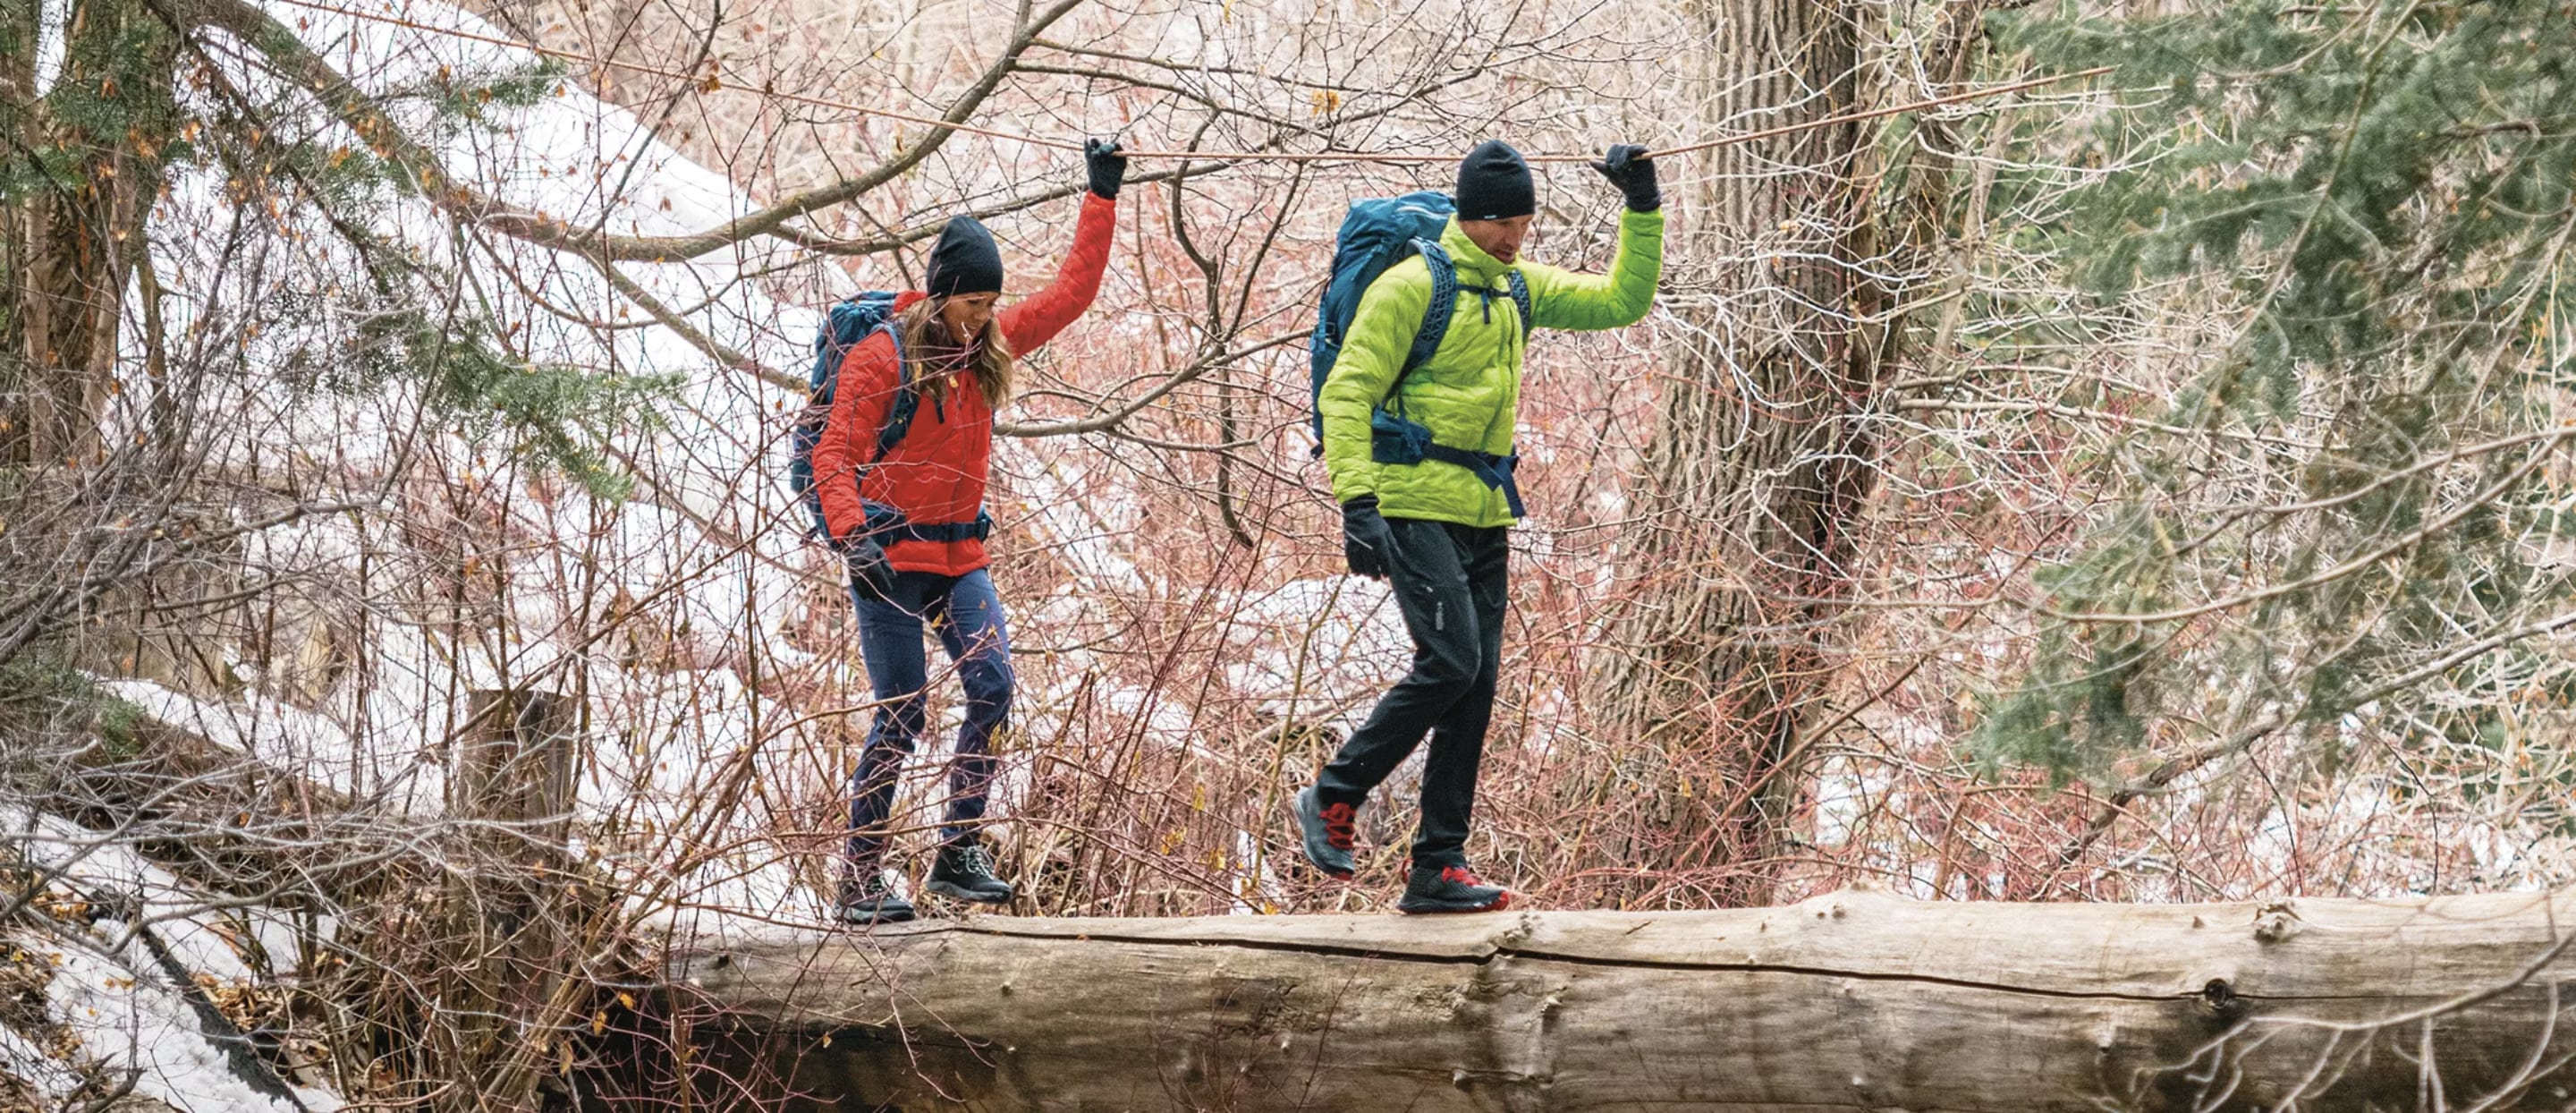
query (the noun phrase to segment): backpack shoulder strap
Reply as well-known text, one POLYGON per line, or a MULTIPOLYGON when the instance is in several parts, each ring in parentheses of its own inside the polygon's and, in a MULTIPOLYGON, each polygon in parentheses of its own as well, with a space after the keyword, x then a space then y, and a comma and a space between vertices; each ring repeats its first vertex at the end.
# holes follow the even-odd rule
POLYGON ((913 369, 905 353, 900 336, 890 320, 879 324, 876 329, 885 333, 893 347, 898 378, 895 392, 889 403, 887 413, 878 433, 875 456, 868 462, 872 465, 880 461, 907 435, 918 408, 918 390, 913 380, 913 369))
POLYGON ((1399 386, 1405 374, 1426 363, 1434 356, 1444 339, 1454 313, 1458 289, 1455 267, 1444 248, 1432 240, 1418 238, 1412 242, 1425 261, 1431 283, 1431 292, 1419 327, 1394 385, 1399 386))
POLYGON ((1535 330, 1533 300, 1524 276, 1516 266, 1505 271, 1509 292, 1519 316, 1525 341, 1535 330))

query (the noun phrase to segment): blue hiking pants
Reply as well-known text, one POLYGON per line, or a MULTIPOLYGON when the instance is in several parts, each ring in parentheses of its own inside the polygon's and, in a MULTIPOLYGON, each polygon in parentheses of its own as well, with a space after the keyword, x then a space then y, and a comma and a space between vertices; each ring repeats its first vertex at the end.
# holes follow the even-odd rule
POLYGON ((925 728, 927 663, 923 634, 927 623, 958 670, 967 702, 950 767, 942 830, 942 845, 970 840, 981 824, 996 763, 989 750, 993 736, 1007 725, 1014 683, 1005 613, 988 573, 980 569, 961 576, 899 571, 885 600, 852 591, 865 663, 878 705, 851 786, 847 855, 854 867, 864 872, 878 868, 888 835, 886 824, 902 767, 925 728))

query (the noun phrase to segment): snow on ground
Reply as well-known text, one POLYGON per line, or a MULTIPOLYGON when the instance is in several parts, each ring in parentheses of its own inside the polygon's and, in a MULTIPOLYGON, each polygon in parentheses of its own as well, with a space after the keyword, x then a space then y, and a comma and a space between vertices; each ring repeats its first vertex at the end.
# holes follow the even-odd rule
MULTIPOLYGON (((63 1061, 6 1025, 0 1025, 0 1068, 31 1084, 39 1094, 57 1102, 82 1085, 84 1078, 63 1061)), ((6 943, 5 937, 0 937, 0 945, 15 945, 6 943)))
MULTIPOLYGON (((17 811, 0 815, 12 844, 34 865, 59 872, 54 892, 118 912, 84 925, 66 921, 50 936, 24 931, 0 939, 0 945, 53 968, 45 987, 47 1018, 77 1035, 78 1055, 106 1067, 114 1078, 135 1072, 135 1092, 186 1110, 292 1111, 338 1109, 339 1101, 330 1094, 302 1087, 270 1092, 276 1081, 242 1069, 238 1053, 211 1031, 179 986, 193 980, 273 979, 277 972, 255 969, 245 954, 299 954, 293 926, 260 908, 220 909, 107 834, 57 818, 17 811), (168 957, 154 954, 155 940, 168 957)), ((1 1030, 0 1049, 10 1070, 56 1098, 80 1084, 72 1065, 30 1041, 27 1033, 1 1030)))
POLYGON ((217 746, 254 759, 266 767, 353 795, 390 784, 395 788, 388 802, 412 814, 436 814, 441 808, 444 773, 435 763, 419 760, 418 755, 387 755, 361 745, 329 718, 251 692, 234 701, 197 699, 144 680, 106 680, 100 685, 109 694, 137 706, 152 719, 203 737, 217 746))
MULTIPOLYGON (((511 485, 509 528, 528 542, 496 555, 509 578, 507 621, 492 630, 442 630, 432 617, 377 609, 360 618, 362 672, 314 708, 250 692, 224 699, 195 698, 143 680, 112 682, 111 691, 155 716, 284 770, 354 793, 393 788, 401 811, 432 816, 442 805, 441 743, 464 717, 468 692, 587 671, 580 686, 621 707, 605 728, 654 740, 655 763, 641 771, 607 759, 591 771, 598 783, 684 800, 699 762, 739 747, 741 730, 707 712, 747 713, 738 676, 628 675, 579 642, 576 619, 645 600, 667 605, 656 616, 716 647, 749 636, 775 662, 803 658, 780 636, 805 558, 796 532, 765 525, 788 509, 774 478, 772 442, 797 394, 719 366, 677 334, 659 327, 603 331, 550 315, 545 305, 593 320, 641 322, 646 316, 588 261, 499 237, 462 241, 424 201, 400 197, 373 215, 373 231, 462 277, 468 305, 482 306, 529 359, 630 376, 675 376, 680 384, 661 431, 613 431, 654 482, 644 501, 609 503, 510 465, 502 446, 479 446, 432 421, 408 390, 312 391, 265 373, 342 336, 337 282, 353 264, 327 234, 259 245, 266 267, 239 267, 236 245, 186 230, 224 228, 234 202, 216 168, 182 176, 160 214, 175 233, 155 245, 175 283, 173 327, 186 328, 211 308, 284 292, 312 296, 318 311, 241 341, 251 375, 213 387, 249 428, 219 458, 238 468, 285 461, 330 464, 359 489, 423 444, 468 467, 449 482, 511 485), (699 521, 749 540, 746 548, 713 544, 699 521), (493 285, 505 270, 527 283, 493 285)), ((396 103, 415 134, 443 136, 435 149, 453 176, 519 208, 624 235, 700 232, 758 207, 725 178, 658 142, 632 114, 564 82, 533 108, 495 113, 485 128, 432 127, 421 97, 396 103)), ((693 260, 618 264, 618 274, 770 366, 797 368, 820 317, 813 307, 780 305, 745 277, 774 262, 760 241, 693 260)), ((533 52, 274 1, 265 7, 364 89, 380 93, 442 80, 526 72, 539 61, 533 52)), ((243 548, 247 575, 297 575, 340 586, 349 598, 398 599, 415 562, 398 505, 395 513, 309 519, 249 534, 243 548)), ((494 39, 507 32, 449 5, 359 0, 346 10, 494 39)), ((341 124, 316 116, 301 122, 305 142, 365 149, 341 124)), ((272 78, 242 67, 235 80, 273 90, 272 78)))
MULTIPOLYGON (((267 1093, 240 1074, 226 1050, 207 1036, 194 1006, 169 984, 166 974, 151 964, 139 940, 117 951, 102 953, 79 947, 65 951, 48 997, 57 1017, 79 1033, 84 1051, 119 1073, 137 1070, 135 1092, 183 1110, 276 1111, 338 1109, 339 1101, 325 1091, 292 1086, 284 1096, 267 1093)), ((103 920, 98 927, 112 932, 119 925, 103 920)))

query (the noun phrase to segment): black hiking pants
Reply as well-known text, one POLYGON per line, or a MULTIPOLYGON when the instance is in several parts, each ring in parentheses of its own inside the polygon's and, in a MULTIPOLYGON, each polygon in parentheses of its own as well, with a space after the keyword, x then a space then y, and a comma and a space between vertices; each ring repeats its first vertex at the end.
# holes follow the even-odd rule
POLYGON ((1496 690, 1507 596, 1507 527, 1473 527, 1426 520, 1388 518, 1394 541, 1389 578, 1416 650, 1411 671, 1389 691, 1323 770, 1316 785, 1320 804, 1359 804, 1429 735, 1421 789, 1421 822, 1411 856, 1420 865, 1466 865, 1463 848, 1470 821, 1478 771, 1496 690))

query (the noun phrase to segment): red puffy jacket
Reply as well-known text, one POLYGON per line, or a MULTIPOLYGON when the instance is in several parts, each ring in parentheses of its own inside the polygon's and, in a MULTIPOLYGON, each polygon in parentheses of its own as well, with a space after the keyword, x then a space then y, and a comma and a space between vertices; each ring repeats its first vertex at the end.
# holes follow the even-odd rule
MULTIPOLYGON (((880 330, 853 346, 842 359, 827 424, 811 455, 815 484, 832 537, 847 537, 864 524, 866 502, 892 508, 917 525, 972 522, 982 508, 989 467, 994 412, 972 382, 953 382, 941 401, 923 392, 907 435, 873 466, 867 466, 900 379, 893 340, 880 330)), ((1087 193, 1070 252, 1052 283, 997 313, 996 323, 1015 357, 1046 344, 1088 308, 1098 292, 1113 239, 1114 201, 1087 193)), ((990 563, 982 540, 942 542, 902 539, 886 545, 890 564, 896 569, 960 576, 990 563)), ((897 313, 929 295, 914 290, 898 295, 897 313)))

